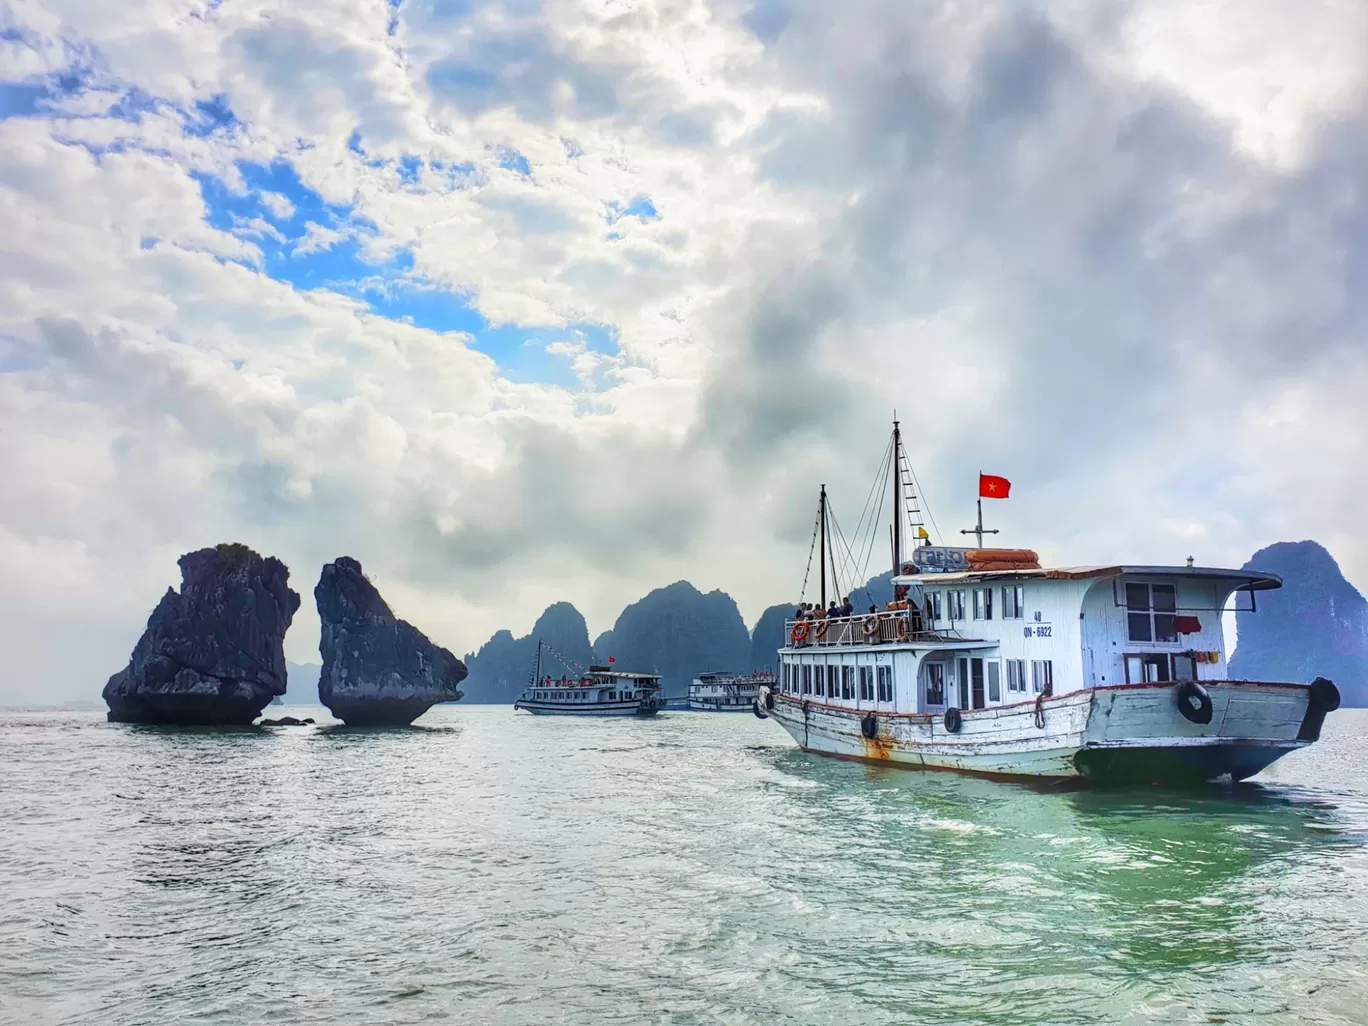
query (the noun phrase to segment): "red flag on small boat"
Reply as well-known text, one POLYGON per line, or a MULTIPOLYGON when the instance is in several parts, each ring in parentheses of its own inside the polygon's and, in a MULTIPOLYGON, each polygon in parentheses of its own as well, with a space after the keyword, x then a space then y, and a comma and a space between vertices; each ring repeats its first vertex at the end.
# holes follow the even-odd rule
POLYGON ((1009 496, 1010 488, 1010 482, 1004 477, 980 473, 980 497, 999 499, 1004 499, 1009 496))
POLYGON ((611 664, 615 663, 615 657, 610 656, 608 659, 608 663, 611 664))

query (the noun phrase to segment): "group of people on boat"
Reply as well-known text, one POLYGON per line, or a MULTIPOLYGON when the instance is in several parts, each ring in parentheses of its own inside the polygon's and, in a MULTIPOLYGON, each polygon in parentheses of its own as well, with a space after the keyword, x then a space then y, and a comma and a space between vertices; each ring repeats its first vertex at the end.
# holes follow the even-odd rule
POLYGON ((562 675, 558 680, 554 680, 549 674, 541 682, 541 686, 546 687, 554 687, 556 686, 565 687, 586 685, 590 682, 586 679, 578 680, 562 675))
MULTIPOLYGON (((794 620, 809 620, 846 618, 854 616, 854 609, 850 597, 846 596, 843 603, 839 604, 833 599, 825 610, 818 604, 804 602, 799 604, 794 615, 794 620)), ((872 606, 871 612, 875 611, 872 606)))

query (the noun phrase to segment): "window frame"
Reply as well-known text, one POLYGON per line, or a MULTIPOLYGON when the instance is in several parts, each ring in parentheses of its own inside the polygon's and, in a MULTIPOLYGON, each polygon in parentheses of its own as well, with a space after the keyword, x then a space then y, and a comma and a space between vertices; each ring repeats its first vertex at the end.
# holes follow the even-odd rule
POLYGON ((951 589, 946 591, 946 619, 951 622, 966 620, 965 612, 964 589, 951 589))
POLYGON ((874 674, 872 665, 866 664, 857 666, 858 675, 860 701, 870 702, 874 701, 874 674))
POLYGON ((1182 645, 1182 638, 1177 631, 1178 607, 1177 585, 1173 583, 1128 580, 1124 582, 1125 611, 1128 644, 1182 645), (1165 602, 1166 608, 1162 608, 1156 601, 1156 595, 1162 595, 1167 600, 1171 597, 1171 602, 1165 602), (1143 588, 1143 605, 1133 601, 1143 588), (1137 627, 1141 627, 1147 636, 1137 636, 1137 627))
POLYGON ((925 685, 925 704, 929 706, 944 707, 946 703, 946 663, 938 662, 926 662, 927 677, 925 685), (936 693, 940 694, 938 700, 934 697, 936 693))
POLYGON ((1005 659, 1006 674, 1006 691, 1010 694, 1026 694, 1027 690, 1026 671, 1026 659, 1005 659))
POLYGON ((973 601, 973 621, 991 622, 993 618, 993 593, 995 589, 991 586, 973 589, 974 596, 973 601))
POLYGON ((988 704, 1002 702, 1002 679, 1001 660, 995 659, 985 660, 986 700, 988 704))
POLYGON ((1002 585, 1002 620, 1021 620, 1025 618, 1024 585, 1002 585))
POLYGON ((854 667, 848 664, 844 664, 840 667, 841 671, 841 697, 843 701, 850 701, 854 699, 855 690, 854 689, 854 667))
POLYGON ((1052 660, 1046 659, 1031 660, 1031 681, 1032 693, 1039 695, 1043 694, 1049 696, 1053 694, 1053 683, 1052 660))
POLYGON ((877 702, 889 704, 893 703, 893 666, 886 664, 876 664, 875 670, 877 702))

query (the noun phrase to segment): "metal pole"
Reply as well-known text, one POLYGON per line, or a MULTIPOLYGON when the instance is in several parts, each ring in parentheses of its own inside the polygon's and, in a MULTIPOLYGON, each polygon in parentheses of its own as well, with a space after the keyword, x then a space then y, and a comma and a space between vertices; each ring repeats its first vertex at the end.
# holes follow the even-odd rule
POLYGON ((820 606, 821 610, 826 610, 826 547, 827 525, 826 498, 825 485, 821 484, 820 498, 821 544, 820 553, 821 577, 820 592, 820 606))
POLYGON ((899 421, 894 420, 894 441, 892 454, 893 466, 893 572, 896 577, 901 573, 901 501, 900 454, 901 446, 899 421))

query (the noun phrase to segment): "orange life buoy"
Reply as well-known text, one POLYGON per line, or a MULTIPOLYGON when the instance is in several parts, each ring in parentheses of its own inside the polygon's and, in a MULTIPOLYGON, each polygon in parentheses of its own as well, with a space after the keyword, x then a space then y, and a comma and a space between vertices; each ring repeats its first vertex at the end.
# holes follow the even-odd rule
POLYGON ((870 614, 864 618, 862 625, 863 634, 867 637, 873 637, 879 630, 879 618, 877 614, 870 614))
POLYGON ((811 625, 806 621, 800 621, 793 626, 791 633, 791 640, 795 643, 801 643, 807 639, 811 625))
POLYGON ((829 630, 830 624, 829 620, 824 619, 817 623, 814 634, 817 641, 825 638, 829 630))
POLYGON ((907 618, 899 618, 897 628, 897 635, 899 641, 907 641, 910 632, 909 621, 907 618))

